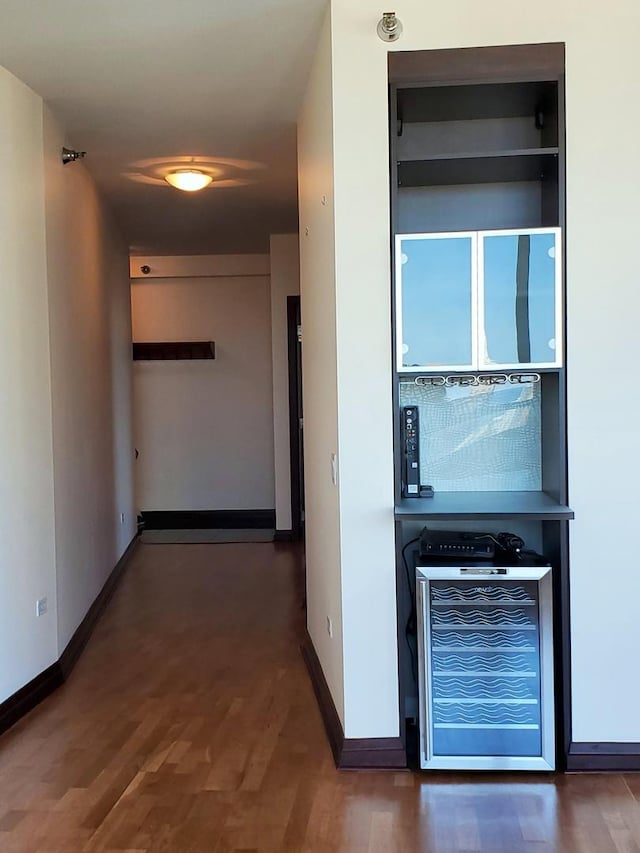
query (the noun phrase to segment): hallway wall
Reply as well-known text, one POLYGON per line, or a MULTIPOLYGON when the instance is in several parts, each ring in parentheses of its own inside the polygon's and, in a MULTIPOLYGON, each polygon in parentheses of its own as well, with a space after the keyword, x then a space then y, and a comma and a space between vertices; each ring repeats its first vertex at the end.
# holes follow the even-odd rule
POLYGON ((0 307, 0 703, 57 660, 52 444, 45 227, 42 100, 8 72, 0 68, 0 307), (36 599, 48 597, 48 613, 36 617, 36 599))
POLYGON ((47 245, 51 367, 59 650, 63 650, 137 530, 133 498, 132 450, 131 327, 128 270, 128 249, 83 163, 62 165, 59 154, 66 138, 51 112, 45 109, 44 122, 47 245))
POLYGON ((336 484, 333 480, 331 458, 338 455, 338 428, 336 321, 335 238, 332 80, 331 13, 327 10, 298 123, 299 198, 300 206, 300 280, 303 339, 302 353, 305 426, 305 545, 308 630, 319 658, 341 722, 345 726, 344 690, 343 615, 340 527, 340 459, 336 459, 336 484))
POLYGON ((134 259, 132 269, 148 261, 153 271, 149 277, 131 279, 134 341, 214 340, 215 360, 134 363, 135 443, 141 453, 136 465, 137 507, 143 511, 274 509, 273 420, 269 256, 213 256, 206 258, 134 259))
POLYGON ((82 163, 62 167, 60 155, 65 136, 40 97, 0 67, 0 409, 0 703, 56 662, 135 533, 131 463, 131 361, 127 250, 82 163), (36 603, 46 597, 46 611, 38 617, 36 603))

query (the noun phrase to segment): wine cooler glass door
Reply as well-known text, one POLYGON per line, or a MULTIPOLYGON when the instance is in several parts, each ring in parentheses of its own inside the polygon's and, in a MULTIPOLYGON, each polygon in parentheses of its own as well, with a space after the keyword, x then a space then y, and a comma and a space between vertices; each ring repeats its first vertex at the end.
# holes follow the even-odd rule
POLYGON ((471 569, 419 569, 418 588, 420 599, 421 742, 423 767, 483 769, 554 769, 551 569, 500 569, 498 574, 476 573, 471 569))

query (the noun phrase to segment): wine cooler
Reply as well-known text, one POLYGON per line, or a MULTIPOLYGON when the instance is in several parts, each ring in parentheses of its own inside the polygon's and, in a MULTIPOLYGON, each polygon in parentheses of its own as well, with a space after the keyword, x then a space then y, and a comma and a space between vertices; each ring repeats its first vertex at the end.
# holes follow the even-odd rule
POLYGON ((552 585, 551 566, 513 567, 474 566, 418 566, 416 580, 419 650, 420 725, 420 756, 423 769, 554 770, 555 762, 553 671, 552 585))

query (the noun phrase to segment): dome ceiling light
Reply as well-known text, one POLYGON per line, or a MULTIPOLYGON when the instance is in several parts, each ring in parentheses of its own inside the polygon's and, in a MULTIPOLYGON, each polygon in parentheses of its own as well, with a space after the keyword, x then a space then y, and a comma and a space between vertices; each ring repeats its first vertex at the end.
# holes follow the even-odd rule
POLYGON ((193 156, 169 156, 141 160, 131 163, 122 176, 137 183, 166 188, 168 185, 186 192, 194 192, 212 185, 215 190, 247 186, 259 181, 266 168, 264 164, 252 161, 209 156, 200 154, 193 156))
POLYGON ((194 169, 180 169, 168 173, 164 178, 168 183, 175 188, 187 192, 195 192, 204 189, 212 183, 213 177, 200 170, 194 169))

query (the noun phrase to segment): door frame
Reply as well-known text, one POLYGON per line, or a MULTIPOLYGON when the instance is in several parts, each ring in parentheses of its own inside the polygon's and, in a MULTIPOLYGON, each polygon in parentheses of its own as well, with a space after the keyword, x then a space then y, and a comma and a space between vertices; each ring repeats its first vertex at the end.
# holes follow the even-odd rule
POLYGON ((298 327, 300 323, 300 295, 289 296, 287 298, 287 336, 288 358, 289 398, 290 468, 291 488, 291 515, 292 539, 297 542, 303 538, 304 530, 304 524, 301 510, 303 497, 301 486, 303 473, 301 462, 301 450, 299 412, 301 408, 302 399, 301 376, 302 367, 300 345, 298 338, 298 327))

